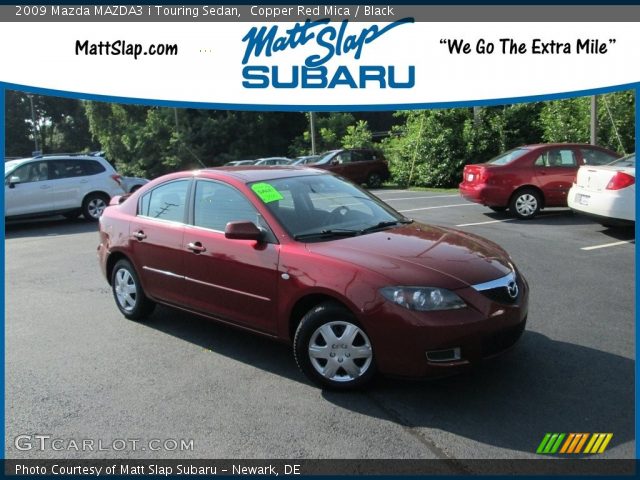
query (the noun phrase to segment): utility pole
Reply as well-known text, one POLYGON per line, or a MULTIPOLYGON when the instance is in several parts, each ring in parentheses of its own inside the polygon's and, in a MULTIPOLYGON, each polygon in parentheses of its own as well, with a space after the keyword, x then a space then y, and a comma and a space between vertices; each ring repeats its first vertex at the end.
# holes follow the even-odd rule
POLYGON ((27 94, 30 102, 31 113, 32 121, 32 133, 34 138, 35 148, 33 155, 35 156, 40 154, 38 138, 38 132, 36 126, 36 121, 34 105, 33 100, 33 94, 27 94))
POLYGON ((597 96, 592 94, 591 99, 591 106, 590 129, 590 143, 595 146, 597 142, 597 130, 598 126, 597 121, 597 96))
POLYGON ((315 112, 311 111, 313 112, 310 112, 310 125, 311 147, 311 153, 312 155, 316 155, 316 149, 315 128, 315 112))

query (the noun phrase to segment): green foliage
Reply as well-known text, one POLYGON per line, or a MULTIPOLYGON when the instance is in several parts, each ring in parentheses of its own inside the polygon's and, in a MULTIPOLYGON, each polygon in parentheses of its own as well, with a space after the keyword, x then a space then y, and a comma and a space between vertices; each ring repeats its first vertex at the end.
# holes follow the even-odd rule
MULTIPOLYGON (((221 165, 225 161, 284 155, 296 156, 311 153, 310 114, 291 112, 259 112, 203 110, 115 104, 33 95, 33 109, 36 121, 33 129, 30 98, 27 94, 8 90, 5 98, 6 156, 29 156, 34 149, 34 132, 44 153, 103 150, 122 173, 152 177, 177 170, 221 165)), ((520 145, 544 142, 589 142, 590 98, 582 97, 573 99, 476 108, 397 112, 391 117, 389 112, 349 113, 315 113, 316 152, 340 148, 374 147, 373 138, 383 135, 391 127, 381 145, 389 162, 393 181, 399 184, 424 187, 456 187, 465 164, 484 162, 500 153, 520 145), (372 135, 370 124, 377 132, 372 135)), ((598 95, 598 144, 622 153, 635 151, 635 90, 598 95)))
MULTIPOLYGON (((355 123, 355 117, 350 113, 338 112, 326 113, 315 113, 316 145, 316 152, 321 153, 325 151, 341 148, 342 144, 342 139, 347 133, 348 128, 355 123)), ((311 154, 310 118, 310 114, 306 113, 306 119, 305 130, 301 135, 294 139, 289 149, 290 156, 294 157, 298 156, 311 154)))
POLYGON ((79 100, 37 95, 32 95, 33 105, 33 117, 35 117, 35 128, 32 120, 31 101, 26 93, 7 90, 5 98, 6 140, 6 148, 5 155, 10 156, 30 156, 35 149, 34 133, 37 138, 39 149, 45 153, 74 152, 89 151, 98 147, 91 137, 86 116, 79 100))
MULTIPOLYGON (((613 93, 598 96, 598 128, 597 141, 598 145, 623 153, 629 153, 635 151, 635 94, 633 90, 613 93)), ((590 143, 590 96, 564 100, 545 102, 539 117, 543 142, 573 142, 590 143)))
POLYGON ((427 187, 447 187, 455 184, 465 160, 465 149, 464 134, 466 121, 472 120, 472 111, 468 109, 452 109, 448 110, 416 111, 399 112, 406 120, 404 128, 395 128, 392 136, 382 143, 393 178, 398 184, 405 186, 413 185, 427 187))
POLYGON ((360 120, 354 125, 349 125, 345 134, 342 138, 342 148, 367 148, 372 146, 372 134, 366 121, 360 120))

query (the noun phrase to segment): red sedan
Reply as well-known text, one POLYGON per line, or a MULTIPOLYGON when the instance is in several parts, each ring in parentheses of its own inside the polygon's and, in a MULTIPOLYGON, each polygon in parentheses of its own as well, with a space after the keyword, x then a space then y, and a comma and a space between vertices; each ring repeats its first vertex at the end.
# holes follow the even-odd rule
POLYGON ((505 211, 508 207, 512 214, 522 219, 529 219, 535 217, 543 207, 567 207, 567 194, 575 179, 578 168, 582 165, 605 165, 620 157, 619 154, 601 147, 591 145, 562 143, 531 145, 515 148, 485 163, 466 165, 463 172, 463 180, 459 187, 461 195, 466 199, 487 206, 495 211, 505 211))
POLYGON ((453 373, 509 349, 523 333, 527 317, 528 284, 504 250, 486 239, 447 228, 421 224, 406 218, 361 188, 322 170, 293 167, 230 167, 172 174, 155 180, 125 199, 115 199, 100 218, 100 240, 98 254, 102 271, 111 285, 117 307, 129 319, 144 320, 160 302, 292 344, 298 367, 315 383, 328 388, 346 389, 362 386, 377 373, 415 377, 453 373))

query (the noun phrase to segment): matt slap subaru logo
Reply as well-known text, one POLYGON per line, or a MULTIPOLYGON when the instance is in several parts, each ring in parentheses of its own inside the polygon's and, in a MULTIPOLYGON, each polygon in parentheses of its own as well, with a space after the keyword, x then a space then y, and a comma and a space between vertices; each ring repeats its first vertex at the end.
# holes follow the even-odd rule
POLYGON ((345 62, 349 59, 360 60, 363 51, 380 38, 398 27, 414 22, 414 18, 405 18, 383 26, 371 25, 364 27, 352 24, 347 20, 332 24, 329 19, 315 20, 307 20, 303 23, 297 23, 290 29, 280 29, 279 25, 252 27, 241 40, 247 44, 242 63, 242 84, 245 88, 256 89, 263 89, 271 87, 279 89, 332 89, 337 88, 362 89, 370 87, 384 89, 407 89, 415 86, 415 65, 403 65, 405 66, 377 64, 355 65, 333 64, 345 62), (307 49, 309 54, 301 65, 286 65, 283 61, 287 51, 291 51, 299 48, 307 49), (278 65, 265 65, 267 57, 272 57, 278 55, 278 65), (339 60, 331 62, 335 58, 339 60))

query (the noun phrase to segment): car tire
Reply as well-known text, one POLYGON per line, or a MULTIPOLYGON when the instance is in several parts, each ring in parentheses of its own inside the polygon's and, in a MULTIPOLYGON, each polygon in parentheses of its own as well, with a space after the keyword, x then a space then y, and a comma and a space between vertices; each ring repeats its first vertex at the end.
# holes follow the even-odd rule
POLYGON ((148 299, 143 290, 136 272, 129 260, 121 259, 116 264, 113 269, 111 279, 112 290, 116 304, 121 313, 127 318, 133 320, 142 320, 152 313, 155 307, 155 303, 148 299))
POLYGON ((97 221, 108 204, 110 199, 104 194, 95 192, 87 195, 84 199, 82 205, 82 212, 85 219, 92 221, 97 221))
POLYGON ((368 176, 367 181, 367 186, 370 188, 379 188, 382 184, 382 177, 377 173, 372 173, 368 176))
POLYGON ((495 206, 491 206, 489 207, 492 211, 497 212, 505 212, 507 209, 507 207, 501 206, 502 207, 495 206))
POLYGON ((510 202, 509 209, 512 214, 521 219, 532 219, 539 213, 541 204, 541 197, 539 193, 532 189, 524 189, 516 192, 513 196, 510 202))
POLYGON ((333 302, 325 302, 313 308, 302 319, 295 333, 293 349, 297 365, 304 374, 313 382, 323 388, 335 390, 352 390, 364 387, 375 376, 376 370, 372 345, 367 335, 351 313, 345 307, 333 302))

